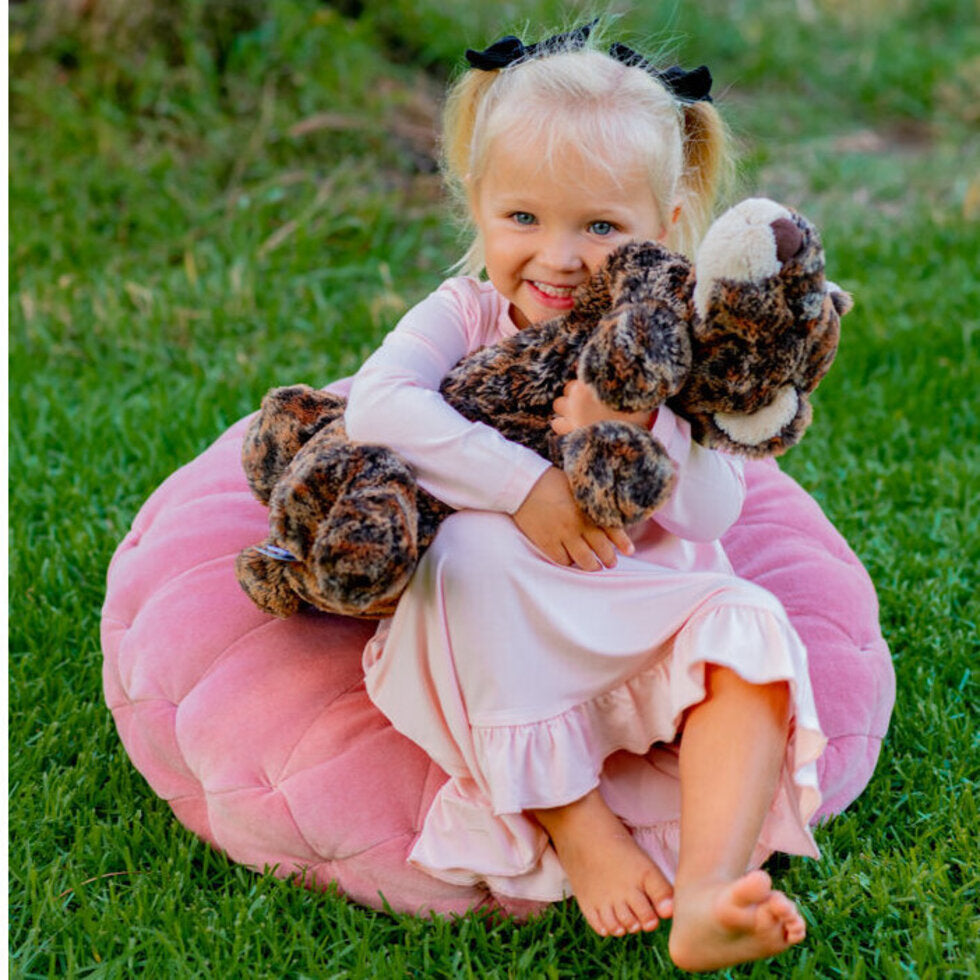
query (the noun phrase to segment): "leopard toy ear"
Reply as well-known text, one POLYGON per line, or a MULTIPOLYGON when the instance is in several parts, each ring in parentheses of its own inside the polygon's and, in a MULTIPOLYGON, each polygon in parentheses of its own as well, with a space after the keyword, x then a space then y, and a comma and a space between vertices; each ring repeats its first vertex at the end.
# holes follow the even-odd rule
POLYGON ((828 280, 827 283, 828 294, 839 317, 842 317, 851 311, 854 305, 853 297, 834 282, 828 280))
POLYGON ((242 463, 250 488, 260 501, 267 505, 275 484, 300 449, 323 428, 343 415, 346 402, 339 396, 302 384, 272 389, 264 397, 258 414, 254 417, 247 430, 242 444, 242 463))

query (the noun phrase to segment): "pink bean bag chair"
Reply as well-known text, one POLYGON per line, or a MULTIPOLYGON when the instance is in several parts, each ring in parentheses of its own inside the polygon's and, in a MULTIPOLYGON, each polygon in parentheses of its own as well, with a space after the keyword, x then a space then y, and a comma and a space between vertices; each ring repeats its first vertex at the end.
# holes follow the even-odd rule
MULTIPOLYGON (((232 565, 239 550, 266 535, 267 512, 250 494, 238 459, 247 418, 231 428, 199 457, 175 473, 146 501, 110 564, 102 624, 104 691, 125 749, 154 791, 167 801, 182 824, 236 861, 321 886, 334 881, 347 896, 366 905, 411 912, 462 913, 473 908, 497 908, 522 918, 538 907, 477 888, 444 884, 405 863, 431 800, 447 777, 421 750, 394 730, 366 696, 360 665, 361 652, 374 624, 311 612, 280 621, 260 612, 239 588, 232 565)), ((747 463, 748 495, 742 517, 723 539, 737 573, 766 587, 780 598, 808 648, 817 707, 829 744, 818 765, 823 801, 816 819, 840 812, 863 791, 874 769, 894 701, 894 671, 879 626, 876 594, 864 568, 809 495, 770 461, 747 463)))

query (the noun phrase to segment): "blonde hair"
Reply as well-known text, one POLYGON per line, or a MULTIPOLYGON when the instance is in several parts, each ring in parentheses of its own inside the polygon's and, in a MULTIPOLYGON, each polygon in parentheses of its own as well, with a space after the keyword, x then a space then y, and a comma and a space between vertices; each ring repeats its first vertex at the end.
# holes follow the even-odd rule
MULTIPOLYGON (((711 102, 680 103, 660 81, 642 67, 628 66, 600 51, 584 48, 532 57, 496 71, 468 70, 451 86, 443 117, 443 173, 463 213, 468 215, 468 190, 482 178, 493 141, 502 133, 517 128, 544 138, 546 167, 561 159, 561 150, 571 144, 584 159, 613 173, 621 172, 624 160, 634 160, 646 173, 667 234, 667 246, 691 255, 712 217, 719 190, 732 171, 727 129, 711 102), (677 223, 671 220, 676 205, 681 205, 677 223)), ((456 268, 477 275, 483 268, 483 246, 476 232, 471 244, 456 268)))

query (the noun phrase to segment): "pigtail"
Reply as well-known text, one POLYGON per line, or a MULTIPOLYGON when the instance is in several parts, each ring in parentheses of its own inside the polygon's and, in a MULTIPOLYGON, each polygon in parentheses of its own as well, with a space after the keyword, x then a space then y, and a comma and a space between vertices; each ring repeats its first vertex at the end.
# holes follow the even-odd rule
POLYGON ((479 108, 491 86, 498 76, 499 72, 471 69, 466 72, 454 83, 449 92, 443 114, 442 159, 443 173, 451 188, 456 192, 461 189, 470 170, 474 127, 479 108))
POLYGON ((680 182, 680 197, 681 211, 673 237, 676 249, 692 255, 713 217, 716 201, 730 185, 734 172, 734 164, 727 127, 713 104, 707 101, 699 101, 682 105, 682 132, 683 166, 680 182))
MULTIPOLYGON (((472 69, 467 71, 451 86, 443 112, 441 167, 444 182, 454 201, 460 226, 468 233, 472 233, 467 194, 467 179, 473 166, 474 132, 479 111, 491 87, 498 77, 500 72, 472 69)), ((471 242, 465 254, 449 270, 454 273, 478 276, 483 266, 483 249, 479 234, 471 242)))

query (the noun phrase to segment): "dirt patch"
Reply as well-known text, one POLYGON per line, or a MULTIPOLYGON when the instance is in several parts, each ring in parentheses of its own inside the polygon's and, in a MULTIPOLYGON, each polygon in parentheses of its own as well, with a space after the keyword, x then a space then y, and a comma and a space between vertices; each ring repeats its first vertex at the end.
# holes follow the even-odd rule
POLYGON ((936 142, 932 125, 921 120, 907 119, 898 122, 883 130, 863 129, 831 138, 831 146, 836 152, 865 154, 916 153, 930 152, 936 142))
MULTIPOLYGON (((424 73, 419 72, 411 85, 392 78, 382 78, 376 81, 376 90, 384 107, 380 127, 395 144, 403 160, 410 162, 412 172, 419 174, 437 174, 439 169, 438 150, 440 115, 439 89, 424 73)), ((299 120, 290 127, 289 135, 295 139, 321 131, 355 131, 376 132, 380 125, 374 117, 327 111, 299 120)))

